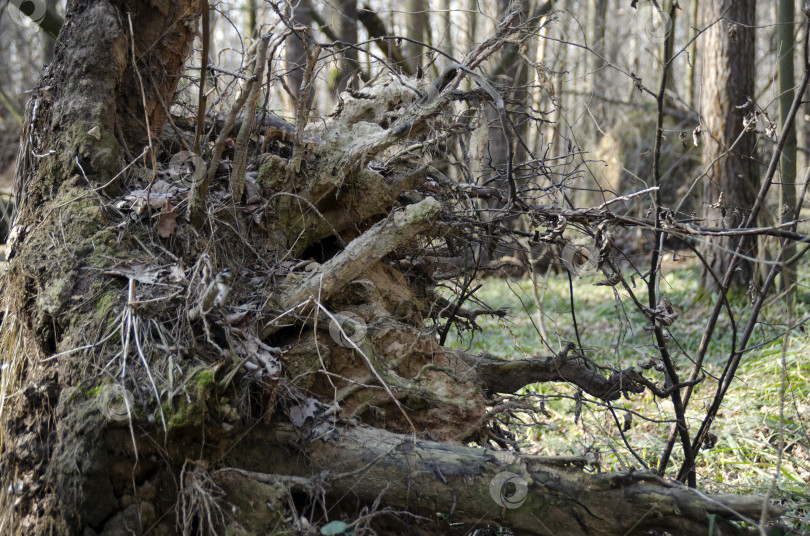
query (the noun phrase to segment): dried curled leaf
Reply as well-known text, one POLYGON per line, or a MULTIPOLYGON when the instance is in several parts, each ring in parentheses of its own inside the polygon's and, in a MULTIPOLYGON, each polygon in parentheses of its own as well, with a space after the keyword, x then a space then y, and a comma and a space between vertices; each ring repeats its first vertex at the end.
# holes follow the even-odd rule
POLYGON ((168 238, 172 236, 177 226, 177 219, 178 215, 170 199, 165 199, 160 213, 156 215, 157 220, 155 226, 158 233, 162 238, 168 238))

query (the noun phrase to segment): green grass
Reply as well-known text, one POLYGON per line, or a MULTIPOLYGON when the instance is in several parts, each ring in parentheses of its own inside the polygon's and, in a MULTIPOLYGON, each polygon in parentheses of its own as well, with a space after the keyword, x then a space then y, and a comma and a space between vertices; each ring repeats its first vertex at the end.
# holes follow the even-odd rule
MULTIPOLYGON (((795 329, 783 356, 782 332, 789 321, 784 300, 774 297, 765 306, 749 346, 757 349, 746 353, 711 431, 719 438, 713 450, 701 450, 698 459, 698 483, 701 488, 719 492, 765 493, 775 481, 773 497, 791 510, 785 519, 793 527, 806 527, 810 496, 810 336, 795 329), (780 429, 784 436, 781 469, 776 476, 780 429), (787 384, 783 401, 781 395, 783 373, 787 384)), ((548 455, 563 454, 598 455, 603 471, 642 467, 627 445, 652 468, 656 466, 674 416, 669 399, 657 399, 648 393, 612 403, 615 414, 621 423, 626 409, 635 411, 645 418, 634 417, 624 443, 611 411, 605 404, 586 396, 577 419, 576 389, 560 382, 528 386, 522 393, 536 395, 550 416, 539 415, 541 422, 512 428, 520 432, 526 451, 548 455)), ((505 319, 479 318, 480 332, 449 331, 448 344, 475 352, 486 351, 505 358, 550 355, 575 340, 567 275, 554 274, 537 280, 550 349, 544 344, 535 325, 538 314, 531 280, 486 279, 475 296, 492 308, 506 308, 512 313, 505 319)), ((574 280, 574 305, 581 343, 587 355, 601 365, 624 368, 638 365, 658 355, 645 319, 621 287, 594 286, 598 275, 574 280)), ((687 377, 712 307, 711 298, 700 298, 697 269, 686 267, 667 272, 660 288, 680 314, 670 329, 672 339, 668 345, 680 377, 687 377)), ((731 322, 723 312, 703 367, 707 374, 719 377, 731 350, 731 322)), ((695 433, 716 390, 717 382, 708 376, 695 390, 686 413, 691 433, 695 433)), ((802 268, 794 315, 795 320, 810 316, 810 268, 802 268)), ((750 299, 739 292, 731 301, 739 333, 750 315, 750 299)), ((667 471, 670 477, 676 473, 682 458, 677 444, 667 471)), ((647 303, 646 287, 637 279, 633 291, 641 303, 647 303)), ((651 368, 643 373, 663 387, 663 374, 651 368)))

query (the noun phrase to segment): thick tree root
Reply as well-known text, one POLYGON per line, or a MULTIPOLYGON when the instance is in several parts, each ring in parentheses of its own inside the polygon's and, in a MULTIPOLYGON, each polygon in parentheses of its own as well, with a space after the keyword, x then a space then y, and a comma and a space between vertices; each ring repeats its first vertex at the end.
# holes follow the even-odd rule
POLYGON ((491 393, 513 393, 529 384, 555 381, 574 384, 592 396, 605 400, 617 400, 622 393, 642 393, 651 383, 632 368, 621 371, 615 371, 608 377, 588 366, 584 357, 577 355, 568 355, 574 345, 570 345, 558 355, 546 358, 540 357, 528 359, 505 360, 485 354, 481 355, 462 354, 462 358, 475 369, 483 387, 491 393))

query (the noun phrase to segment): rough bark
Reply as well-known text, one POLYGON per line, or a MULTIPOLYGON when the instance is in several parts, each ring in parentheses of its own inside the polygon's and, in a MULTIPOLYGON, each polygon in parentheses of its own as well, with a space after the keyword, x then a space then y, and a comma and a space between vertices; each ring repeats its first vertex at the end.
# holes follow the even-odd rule
MULTIPOLYGON (((239 450, 231 453, 224 463, 232 467, 221 472, 234 471, 249 479, 280 482, 308 494, 319 488, 330 503, 337 501, 350 504, 352 508, 379 500, 389 505, 433 518, 438 511, 454 523, 464 523, 466 531, 487 524, 508 526, 518 534, 593 536, 648 534, 651 530, 662 530, 675 534, 703 534, 713 525, 714 534, 737 534, 737 528, 721 520, 732 511, 749 518, 758 518, 763 506, 762 500, 729 495, 708 496, 680 485, 664 481, 652 473, 634 472, 603 474, 585 472, 588 460, 577 457, 520 456, 510 452, 450 445, 365 427, 340 430, 319 422, 308 435, 285 425, 254 430, 245 437, 239 450), (297 457, 298 447, 281 447, 288 452, 286 457, 267 458, 261 455, 268 445, 303 445, 309 456, 297 457), (288 476, 300 478, 285 481, 288 476)), ((779 508, 771 508, 769 515, 778 514, 779 508)), ((443 533, 451 529, 445 524, 443 533)))
POLYGON ((477 356, 463 355, 463 359, 474 369, 483 388, 492 393, 514 393, 528 384, 557 381, 562 381, 576 385, 588 393, 603 400, 617 400, 622 393, 642 393, 645 389, 646 380, 633 370, 615 372, 607 378, 586 366, 582 355, 568 355, 574 346, 570 344, 567 349, 559 355, 546 358, 518 359, 504 360, 485 355, 477 356))
MULTIPOLYGON (((753 105, 755 77, 754 46, 755 0, 723 0, 701 4, 702 27, 711 26, 704 35, 702 45, 702 89, 700 93, 700 111, 703 118, 703 168, 709 170, 703 184, 703 214, 706 225, 733 228, 742 223, 753 205, 759 184, 758 169, 755 159, 755 135, 753 131, 746 132, 744 121, 748 115, 754 113, 753 105)), ((706 239, 701 249, 711 269, 718 275, 725 272, 736 245, 736 240, 723 238, 706 239)), ((743 260, 735 278, 736 285, 747 287, 753 274, 753 263, 743 260)), ((714 283, 708 271, 703 271, 703 287, 710 288, 714 283)), ((755 241, 748 241, 753 245, 744 253, 756 259, 755 241)))
POLYGON ((95 299, 104 296, 114 302, 87 267, 104 255, 129 255, 130 242, 117 243, 108 215, 95 199, 94 188, 116 190, 111 180, 123 166, 123 154, 129 150, 138 154, 148 144, 147 117, 153 139, 161 133, 167 112, 159 101, 170 102, 184 65, 197 24, 199 5, 198 1, 116 3, 78 0, 70 3, 56 47, 54 60, 29 102, 16 181, 18 203, 16 223, 10 238, 10 267, 3 280, 6 315, 3 325, 3 349, 14 375, 3 374, 4 393, 21 393, 4 401, 1 441, 3 486, 1 531, 5 534, 79 534, 82 526, 99 526, 116 508, 108 477, 109 454, 95 443, 101 436, 101 419, 72 411, 63 411, 67 386, 79 384, 91 362, 80 359, 41 359, 79 346, 105 325, 108 310, 97 317, 98 325, 88 326, 77 320, 97 307, 95 299), (131 20, 140 79, 133 68, 131 20), (71 296, 84 296, 80 302, 71 301, 71 296), (63 237, 57 244, 50 241, 56 235, 63 237))
MULTIPOLYGON (((43 64, 47 65, 53 60, 53 48, 55 44, 55 38, 48 35, 42 35, 42 50, 43 64)), ((57 0, 46 0, 46 7, 49 12, 56 13, 57 4, 57 0)))

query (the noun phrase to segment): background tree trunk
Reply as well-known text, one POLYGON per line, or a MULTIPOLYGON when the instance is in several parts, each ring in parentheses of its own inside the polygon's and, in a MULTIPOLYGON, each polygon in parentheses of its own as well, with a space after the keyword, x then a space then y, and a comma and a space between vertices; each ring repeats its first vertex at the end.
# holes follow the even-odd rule
MULTIPOLYGON (((356 45, 358 38, 357 20, 358 22, 357 0, 340 0, 338 17, 340 21, 339 30, 340 40, 350 45, 356 45)), ((356 47, 348 46, 343 49, 343 54, 340 66, 340 79, 335 90, 339 92, 345 90, 346 85, 351 77, 361 74, 358 59, 358 51, 356 47)))
MULTIPOLYGON (((285 40, 285 54, 287 70, 286 82, 293 98, 297 100, 300 95, 303 78, 307 62, 307 48, 304 42, 309 36, 308 32, 312 25, 312 9, 311 0, 301 0, 293 4, 294 8, 288 4, 288 15, 294 24, 305 29, 296 31, 285 40)), ((290 104, 290 115, 295 115, 295 106, 290 104)), ((314 94, 310 93, 307 109, 312 101, 314 94)))
MULTIPOLYGON (((53 57, 53 48, 55 43, 55 39, 51 37, 43 30, 41 34, 42 45, 43 63, 46 65, 52 61, 53 57)), ((47 0, 46 5, 48 9, 55 12, 57 4, 57 0, 47 0)))
MULTIPOLYGON (((455 57, 455 45, 454 40, 457 39, 460 28, 458 24, 454 24, 453 19, 454 14, 452 10, 452 4, 450 0, 441 0, 441 7, 442 12, 441 21, 441 39, 443 51, 450 57, 455 57)), ((445 57, 440 64, 445 67, 453 61, 445 57)))
POLYGON ((248 36, 254 37, 257 24, 257 14, 259 9, 257 0, 247 0, 248 20, 247 22, 248 36))
POLYGON ((697 40, 695 37, 698 30, 698 11, 699 4, 698 0, 690 0, 687 15, 689 16, 681 18, 686 22, 686 35, 689 42, 686 50, 688 59, 684 90, 686 103, 690 108, 694 109, 696 105, 695 76, 697 69, 698 60, 697 51, 697 40))
POLYGON ((425 30, 427 23, 427 4, 426 0, 408 0, 407 5, 406 26, 405 31, 406 37, 410 40, 404 45, 406 59, 407 71, 411 73, 416 73, 418 68, 422 65, 423 43, 425 39, 425 30))
MULTIPOLYGON (((793 0, 778 0, 778 19, 777 50, 779 55, 778 72, 779 99, 778 106, 780 127, 785 124, 794 96, 794 88, 796 83, 794 71, 794 61, 796 46, 794 36, 795 6, 793 0)), ((792 222, 796 216, 795 209, 797 205, 796 193, 797 155, 796 125, 794 121, 789 130, 780 161, 780 177, 781 223, 792 222)), ((782 275, 782 289, 791 289, 796 281, 796 262, 783 266, 782 275)), ((795 244, 787 240, 781 253, 782 262, 785 262, 792 258, 796 252, 795 244)), ((792 301, 793 291, 789 291, 787 299, 789 303, 792 301)))
MULTIPOLYGON (((604 103, 602 99, 607 95, 606 78, 607 72, 598 71, 604 68, 604 62, 596 54, 588 55, 588 64, 589 78, 592 82, 592 91, 594 95, 588 104, 590 114, 586 116, 584 126, 585 133, 592 147, 596 147, 602 135, 599 131, 599 127, 605 124, 604 103)), ((588 7, 590 32, 589 39, 590 47, 603 57, 607 57, 606 38, 606 31, 608 12, 608 0, 589 0, 588 7)))
MULTIPOLYGON (((703 183, 703 214, 706 225, 730 228, 738 226, 745 218, 753 205, 759 183, 758 170, 755 158, 755 133, 745 131, 743 123, 746 116, 754 112, 753 106, 755 74, 754 45, 755 0, 719 0, 701 4, 701 26, 710 26, 706 32, 702 55, 702 73, 703 83, 700 99, 700 110, 703 121, 703 166, 709 172, 703 183)), ((736 239, 706 237, 701 247, 702 253, 716 274, 724 274, 737 243, 736 239)), ((754 274, 753 263, 743 260, 734 280, 737 285, 746 287, 754 274)), ((743 253, 756 259, 757 248, 754 241, 748 241, 751 246, 743 253)), ((715 284, 707 271, 703 273, 703 287, 710 288, 715 284)))

